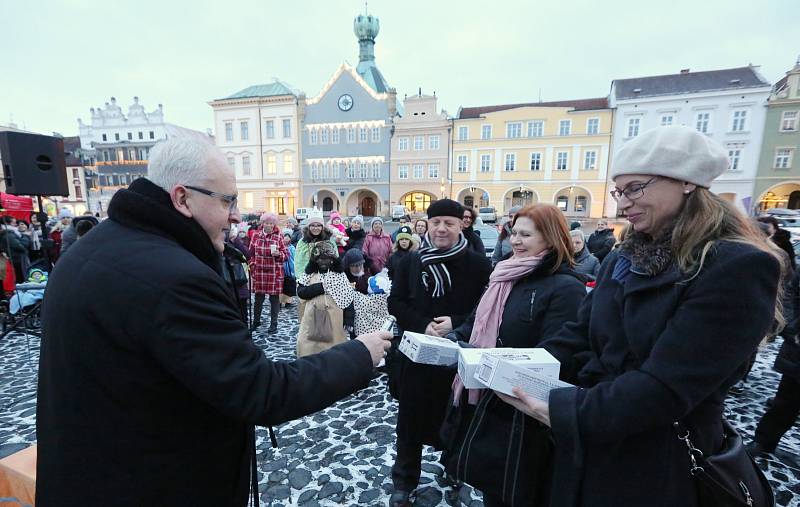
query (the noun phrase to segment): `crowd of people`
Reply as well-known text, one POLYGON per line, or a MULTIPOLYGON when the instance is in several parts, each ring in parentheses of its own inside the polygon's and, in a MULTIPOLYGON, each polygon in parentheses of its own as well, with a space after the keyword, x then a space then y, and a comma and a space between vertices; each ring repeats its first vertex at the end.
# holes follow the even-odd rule
POLYGON ((390 507, 409 507, 420 481, 423 445, 440 450, 445 482, 455 488, 466 482, 482 492, 485 506, 651 506, 768 505, 771 492, 723 415, 725 397, 745 376, 761 341, 777 334, 785 340, 777 367, 784 374, 777 394, 757 430, 751 453, 771 452, 797 416, 800 385, 797 336, 800 292, 793 259, 778 223, 753 221, 708 189, 729 164, 725 149, 690 127, 655 128, 628 142, 612 161, 612 195, 629 223, 616 234, 602 219, 588 238, 553 204, 514 207, 508 213, 490 257, 474 227, 477 213, 448 198, 431 203, 424 218, 404 219, 394 234, 387 234, 382 218, 344 217, 312 210, 303 224, 267 213, 244 225, 237 209, 235 176, 218 150, 179 138, 160 143, 152 151, 148 175, 114 196, 107 221, 60 260, 51 278, 52 303, 45 302, 39 388, 37 505, 74 505, 124 495, 125 504, 244 505, 257 484, 253 426, 280 423, 318 410, 363 387, 385 364, 390 394, 398 401, 390 507), (440 337, 469 348, 543 348, 560 362, 560 379, 572 386, 551 390, 546 402, 517 388, 514 397, 486 389, 467 389, 453 367, 416 364, 396 349, 405 330, 440 337), (251 341, 269 302, 269 334, 278 331, 281 305, 298 309, 297 361, 271 362, 251 341), (377 330, 390 314, 397 325, 395 334, 377 330), (153 266, 155 284, 139 276, 143 265, 153 266), (61 327, 65 315, 80 315, 75 326, 61 327), (718 470, 719 454, 735 466, 718 470), (91 274, 77 268, 89 262, 96 266, 91 274), (131 478, 147 487, 127 488, 131 478), (705 472, 722 474, 704 482, 705 472))

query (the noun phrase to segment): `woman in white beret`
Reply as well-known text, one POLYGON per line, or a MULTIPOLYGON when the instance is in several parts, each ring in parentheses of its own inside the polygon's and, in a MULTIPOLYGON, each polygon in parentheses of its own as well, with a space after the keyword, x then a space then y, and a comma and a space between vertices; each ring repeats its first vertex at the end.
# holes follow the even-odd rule
MULTIPOLYGON (((539 344, 561 361, 561 379, 576 386, 551 391, 546 403, 516 391, 519 398, 505 397, 506 401, 550 427, 555 441, 551 506, 687 507, 740 504, 708 502, 704 485, 690 474, 690 457, 674 423, 679 422, 683 437, 688 429, 691 442, 707 456, 719 453, 730 430, 723 427, 723 406, 727 391, 741 376, 757 344, 782 316, 776 310, 782 266, 778 252, 736 208, 710 191, 712 181, 729 167, 725 150, 716 142, 688 127, 674 126, 655 128, 628 142, 612 161, 613 196, 634 230, 619 247, 611 252, 599 271, 597 286, 582 303, 577 322, 567 323, 555 336, 539 344)), ((763 505, 768 491, 757 480, 733 492, 745 506, 749 494, 755 505, 763 505)))

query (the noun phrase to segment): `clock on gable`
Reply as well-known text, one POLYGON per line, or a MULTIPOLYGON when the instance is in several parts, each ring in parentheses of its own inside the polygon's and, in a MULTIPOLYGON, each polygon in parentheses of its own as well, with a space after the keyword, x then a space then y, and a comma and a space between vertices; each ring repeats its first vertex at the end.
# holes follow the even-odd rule
POLYGON ((338 98, 338 106, 340 110, 345 111, 349 111, 353 106, 354 102, 352 97, 348 94, 344 94, 338 98))

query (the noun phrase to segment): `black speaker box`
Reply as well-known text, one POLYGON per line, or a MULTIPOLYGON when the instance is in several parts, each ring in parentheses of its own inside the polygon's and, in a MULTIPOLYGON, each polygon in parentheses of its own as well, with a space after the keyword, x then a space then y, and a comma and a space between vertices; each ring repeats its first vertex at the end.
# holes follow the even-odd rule
POLYGON ((7 193, 17 195, 28 195, 65 196, 69 195, 63 138, 26 133, 7 131, 1 131, 0 136, 0 157, 7 193))

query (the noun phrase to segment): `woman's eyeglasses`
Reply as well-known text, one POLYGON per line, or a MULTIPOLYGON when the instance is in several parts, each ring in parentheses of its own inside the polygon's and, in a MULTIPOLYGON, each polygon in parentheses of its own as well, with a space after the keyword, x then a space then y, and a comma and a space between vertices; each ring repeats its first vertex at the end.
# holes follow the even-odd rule
POLYGON ((641 198, 644 194, 644 189, 659 178, 656 176, 644 183, 633 183, 627 186, 623 189, 616 188, 610 191, 610 195, 618 202, 623 195, 629 200, 633 201, 641 198))

